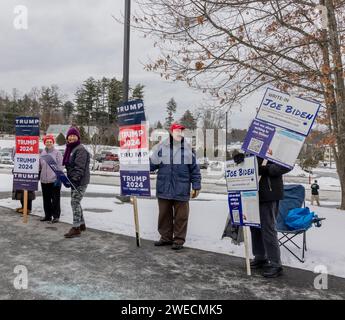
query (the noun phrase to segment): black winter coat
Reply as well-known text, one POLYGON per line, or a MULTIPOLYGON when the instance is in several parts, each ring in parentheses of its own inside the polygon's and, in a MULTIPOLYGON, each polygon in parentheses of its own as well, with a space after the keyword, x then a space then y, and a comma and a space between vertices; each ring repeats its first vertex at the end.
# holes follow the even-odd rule
POLYGON ((283 187, 283 182, 282 175, 290 171, 290 169, 279 165, 269 161, 266 166, 262 166, 263 159, 258 157, 259 173, 261 177, 259 184, 259 202, 265 202, 282 200, 284 196, 283 187))
POLYGON ((79 145, 73 149, 71 153, 69 163, 66 167, 67 171, 67 175, 68 177, 75 187, 84 186, 89 184, 90 180, 90 155, 83 145, 79 145))

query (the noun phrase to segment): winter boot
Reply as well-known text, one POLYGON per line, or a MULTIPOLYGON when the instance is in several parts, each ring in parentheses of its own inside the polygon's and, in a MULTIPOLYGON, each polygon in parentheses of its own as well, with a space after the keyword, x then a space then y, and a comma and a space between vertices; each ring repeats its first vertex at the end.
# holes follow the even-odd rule
POLYGON ((264 271, 263 276, 267 278, 275 278, 280 276, 281 274, 282 276, 283 268, 280 266, 274 266, 270 265, 270 266, 265 267, 264 271))
POLYGON ((184 244, 180 244, 174 243, 173 244, 171 249, 175 250, 179 251, 177 250, 182 250, 184 248, 183 245, 184 244))
POLYGON ((161 240, 154 242, 154 246, 166 246, 174 244, 171 242, 173 241, 166 241, 161 240))
POLYGON ((86 227, 85 223, 83 224, 81 224, 80 227, 80 231, 86 231, 86 227))
POLYGON ((80 233, 80 228, 78 227, 72 227, 69 232, 64 235, 65 238, 70 238, 79 237, 81 232, 80 233))
POLYGON ((17 208, 16 211, 18 213, 23 213, 23 208, 17 208))
POLYGON ((250 267, 253 269, 261 269, 265 267, 268 264, 268 260, 266 259, 261 260, 259 259, 253 258, 255 259, 250 262, 250 267))

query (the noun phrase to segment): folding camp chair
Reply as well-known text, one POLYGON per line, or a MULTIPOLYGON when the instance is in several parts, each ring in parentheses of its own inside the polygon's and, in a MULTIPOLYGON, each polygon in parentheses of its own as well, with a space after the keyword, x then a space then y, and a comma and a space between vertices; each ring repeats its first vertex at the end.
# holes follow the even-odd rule
MULTIPOLYGON (((279 212, 276 223, 277 231, 282 234, 278 237, 279 245, 284 247, 286 249, 296 258, 301 262, 304 263, 305 251, 307 251, 306 238, 306 233, 309 228, 294 230, 289 230, 288 226, 285 223, 285 218, 291 209, 305 207, 305 188, 301 185, 284 185, 284 199, 279 202, 279 212), (289 243, 293 244, 297 249, 302 250, 301 258, 286 245, 289 243), (302 244, 297 244, 297 237, 302 234, 302 244)), ((324 220, 326 218, 315 218, 313 221, 317 227, 321 227, 321 220, 324 220)))

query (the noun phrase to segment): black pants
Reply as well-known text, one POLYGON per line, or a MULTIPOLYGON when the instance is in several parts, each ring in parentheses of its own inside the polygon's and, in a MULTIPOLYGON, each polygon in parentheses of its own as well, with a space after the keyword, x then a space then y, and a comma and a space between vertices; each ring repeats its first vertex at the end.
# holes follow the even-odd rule
POLYGON ((260 202, 260 210, 261 228, 257 228, 251 227, 252 246, 254 258, 261 260, 268 259, 271 264, 275 266, 281 266, 280 251, 277 232, 276 227, 276 218, 278 214, 278 201, 273 202, 260 202))
POLYGON ((41 183, 43 200, 44 211, 45 213, 45 218, 50 219, 53 217, 59 219, 60 217, 61 211, 60 202, 61 186, 54 186, 54 183, 41 183))

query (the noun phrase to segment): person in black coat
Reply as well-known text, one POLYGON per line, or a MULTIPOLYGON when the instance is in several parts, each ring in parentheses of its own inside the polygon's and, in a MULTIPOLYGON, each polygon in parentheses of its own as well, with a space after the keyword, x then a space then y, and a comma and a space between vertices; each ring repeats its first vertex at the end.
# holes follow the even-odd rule
MULTIPOLYGON (((270 278, 280 276, 283 272, 280 256, 280 251, 276 226, 276 219, 278 214, 279 200, 282 200, 284 196, 282 175, 290 171, 290 169, 269 161, 268 162, 261 158, 257 157, 260 180, 259 183, 259 210, 260 214, 261 228, 251 227, 252 247, 254 258, 251 262, 251 267, 254 269, 264 269, 263 276, 270 278)), ((240 153, 234 156, 234 161, 237 163, 241 163, 244 159, 244 154, 240 153)))
POLYGON ((89 166, 90 162, 90 154, 80 142, 80 134, 77 128, 72 127, 68 130, 66 139, 67 139, 66 148, 63 159, 63 163, 66 167, 68 180, 71 182, 71 205, 73 213, 73 226, 68 233, 64 234, 65 238, 72 238, 80 236, 81 232, 86 230, 86 229, 81 202, 85 193, 90 180, 90 170, 89 166))

